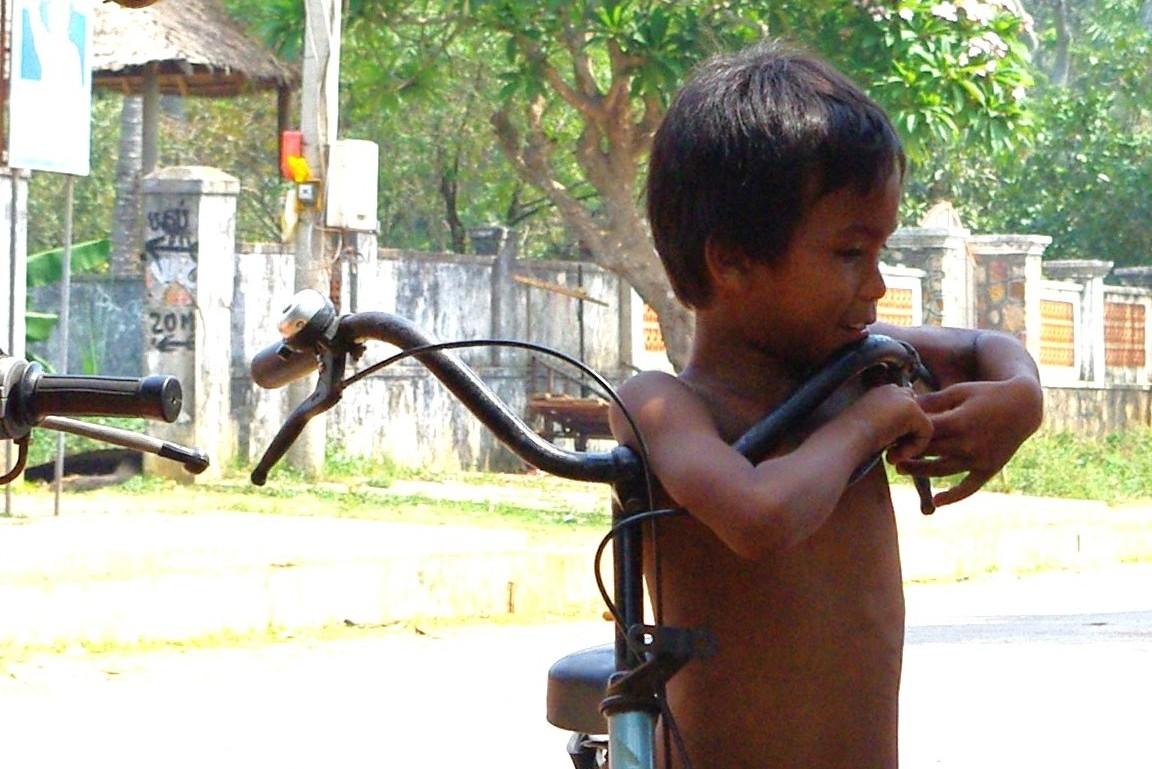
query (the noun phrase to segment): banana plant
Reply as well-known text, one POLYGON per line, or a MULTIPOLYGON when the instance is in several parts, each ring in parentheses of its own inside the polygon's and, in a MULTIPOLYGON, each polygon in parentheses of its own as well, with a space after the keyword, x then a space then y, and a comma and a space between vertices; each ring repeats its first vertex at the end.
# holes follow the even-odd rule
MULTIPOLYGON (((74 274, 88 274, 107 271, 109 260, 110 242, 107 238, 72 244, 70 258, 70 271, 74 274)), ((31 288, 59 282, 63 274, 63 246, 29 255, 27 259, 27 288, 31 288)), ((58 314, 28 309, 25 314, 26 324, 26 343, 47 342, 58 321, 58 314)))

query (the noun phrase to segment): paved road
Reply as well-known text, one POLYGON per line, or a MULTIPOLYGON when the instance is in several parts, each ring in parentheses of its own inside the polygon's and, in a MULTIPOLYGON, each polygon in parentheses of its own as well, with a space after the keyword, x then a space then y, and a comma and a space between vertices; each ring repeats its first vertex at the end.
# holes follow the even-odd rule
POLYGON ((905 767, 946 767, 950 769, 1013 767, 1152 767, 1152 743, 1147 737, 1152 679, 1152 572, 1143 567, 1090 576, 1054 575, 1043 578, 921 588, 910 592, 910 623, 902 699, 902 762, 905 767))
MULTIPOLYGON (((518 627, 471 627, 418 635, 410 629, 376 630, 348 639, 209 650, 152 652, 128 656, 65 654, 0 665, 0 768, 53 769, 60 767, 272 768, 441 766, 565 768, 564 734, 543 722, 544 676, 550 662, 570 650, 607 640, 607 625, 581 623, 518 627)), ((903 696, 903 766, 965 769, 1152 766, 1152 744, 1146 739, 1148 694, 1152 691, 1152 568, 1128 568, 1116 572, 912 587, 909 591, 909 640, 903 696)))

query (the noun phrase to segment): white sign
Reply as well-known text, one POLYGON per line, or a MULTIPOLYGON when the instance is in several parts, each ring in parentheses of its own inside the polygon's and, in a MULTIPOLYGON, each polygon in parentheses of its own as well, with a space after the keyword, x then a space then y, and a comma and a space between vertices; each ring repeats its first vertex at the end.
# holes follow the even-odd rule
POLYGON ((9 95, 8 163, 10 167, 87 176, 90 170, 92 0, 13 0, 11 61, 12 71, 9 95))

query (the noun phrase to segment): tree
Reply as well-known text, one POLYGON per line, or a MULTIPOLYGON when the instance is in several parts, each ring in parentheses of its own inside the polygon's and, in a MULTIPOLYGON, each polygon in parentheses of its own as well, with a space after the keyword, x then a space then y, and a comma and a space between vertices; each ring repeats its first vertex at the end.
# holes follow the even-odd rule
POLYGON ((1022 100, 1029 83, 1026 53, 1018 41, 1024 22, 998 2, 935 3, 924 0, 860 0, 856 2, 651 2, 644 0, 532 0, 472 0, 467 25, 474 34, 495 35, 504 42, 507 84, 492 119, 499 145, 519 175, 548 197, 597 263, 624 278, 657 311, 671 360, 678 366, 684 363, 691 335, 691 319, 673 297, 655 256, 639 203, 643 160, 670 95, 692 65, 711 52, 738 47, 766 34, 791 36, 819 47, 876 92, 905 133, 914 156, 925 156, 928 145, 978 141, 998 150, 1013 146, 1029 119, 1022 100), (598 193, 592 200, 580 200, 572 191, 583 181, 598 193))
MULTIPOLYGON (((1002 151, 1018 143, 1030 116, 1021 98, 1030 83, 1022 45, 1023 20, 1001 1, 857 0, 476 0, 361 0, 349 3, 345 23, 346 80, 359 107, 348 114, 409 110, 436 94, 454 110, 467 103, 487 110, 497 146, 518 177, 552 205, 573 238, 595 262, 626 279, 657 312, 673 364, 683 365, 691 335, 691 316, 675 301, 655 255, 641 206, 643 167, 651 138, 670 97, 692 66, 710 53, 737 48, 765 35, 788 36, 820 49, 875 93, 892 112, 917 157, 946 153, 951 146, 974 141, 1002 151), (346 53, 371 34, 390 36, 390 43, 356 49, 387 59, 359 69, 346 53), (491 91, 494 77, 503 85, 494 99, 491 91)), ((465 145, 439 142, 431 153, 442 190, 461 183, 456 160, 465 145)), ((290 0, 275 0, 276 10, 253 19, 269 38, 291 41, 290 0)), ((945 194, 952 182, 942 175, 930 191, 945 194)))
POLYGON ((961 161, 968 172, 957 187, 965 221, 978 229, 1046 234, 1054 237, 1045 257, 1107 259, 1123 265, 1152 263, 1152 237, 1146 223, 1152 215, 1152 169, 1145 159, 1152 155, 1152 89, 1146 72, 1152 59, 1151 4, 1148 0, 1094 0, 1075 4, 1049 0, 1029 4, 1035 16, 1037 45, 1033 57, 1043 74, 1032 98, 1037 129, 1034 141, 1023 150, 994 159, 967 152, 961 161))
POLYGON ((1036 124, 1026 97, 1035 83, 1027 40, 1031 40, 1031 20, 1015 2, 904 0, 897 3, 863 0, 858 5, 873 23, 866 24, 841 11, 831 36, 825 33, 824 47, 843 69, 852 73, 891 114, 904 139, 911 159, 909 211, 914 215, 939 200, 956 198, 960 186, 970 173, 969 158, 1000 158, 1020 150, 1031 142, 1036 124))

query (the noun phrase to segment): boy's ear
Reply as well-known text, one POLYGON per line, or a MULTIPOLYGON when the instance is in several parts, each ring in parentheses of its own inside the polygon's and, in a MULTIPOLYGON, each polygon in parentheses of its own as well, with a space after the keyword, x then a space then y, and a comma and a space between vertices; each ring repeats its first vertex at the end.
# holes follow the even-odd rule
POLYGON ((712 288, 718 292, 741 288, 749 271, 750 261, 742 248, 724 242, 715 238, 709 238, 705 245, 704 251, 705 263, 712 288))

